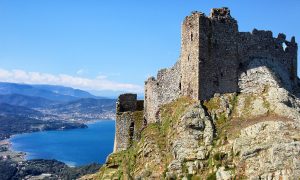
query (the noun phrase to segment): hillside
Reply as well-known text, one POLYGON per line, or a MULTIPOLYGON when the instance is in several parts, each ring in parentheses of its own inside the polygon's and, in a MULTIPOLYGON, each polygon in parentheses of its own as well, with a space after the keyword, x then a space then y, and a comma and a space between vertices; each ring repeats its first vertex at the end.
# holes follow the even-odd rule
MULTIPOLYGON (((14 108, 13 114, 9 109, 0 109, 0 141, 4 139, 8 138, 12 135, 23 133, 27 133, 32 132, 48 130, 60 130, 67 129, 82 128, 86 128, 87 126, 81 123, 72 122, 68 121, 63 121, 58 119, 54 119, 51 117, 41 117, 40 113, 35 114, 35 112, 31 112, 27 114, 25 113, 23 108, 21 108, 14 106, 10 106, 10 108, 14 108)), ((0 108, 4 106, 0 105, 0 108)))
POLYGON ((61 86, 49 85, 31 85, 35 88, 39 89, 53 92, 59 94, 69 96, 80 98, 99 98, 103 99, 105 97, 98 97, 93 95, 88 92, 78 89, 76 89, 68 87, 61 86))
POLYGON ((34 118, 34 117, 38 118, 42 118, 43 116, 43 114, 41 112, 28 108, 22 106, 18 106, 2 103, 0 105, 0 115, 3 116, 14 116, 26 117, 30 117, 34 118))
POLYGON ((0 95, 0 103, 3 109, 7 113, 8 113, 7 109, 11 109, 11 115, 16 114, 23 115, 25 116, 31 114, 39 115, 43 120, 46 117, 51 117, 55 118, 59 120, 77 120, 79 121, 84 120, 84 121, 100 119, 113 119, 115 111, 115 105, 116 101, 113 99, 101 98, 83 98, 72 101, 64 102, 54 101, 47 99, 38 97, 21 95, 19 94, 10 94, 6 95, 0 95), (11 106, 17 106, 15 113, 14 110, 11 106))
POLYGON ((115 108, 116 100, 112 99, 100 99, 84 98, 82 99, 81 99, 65 103, 58 104, 47 108, 40 108, 39 110, 44 113, 46 114, 50 114, 55 115, 62 118, 62 119, 66 119, 80 121, 84 121, 102 119, 114 119, 115 117, 115 108))
POLYGON ((60 103, 56 101, 52 101, 44 98, 31 96, 27 96, 19 94, 7 94, 5 95, 0 95, 0 103, 4 103, 12 105, 28 107, 29 108, 44 108, 55 105, 60 103))
POLYGON ((55 106, 54 105, 52 109, 57 112, 60 113, 76 113, 74 112, 83 113, 100 113, 110 111, 114 111, 115 107, 116 100, 110 99, 96 99, 88 98, 84 98, 82 99, 81 99, 58 105, 55 106), (101 108, 101 109, 99 108, 100 106, 101 108))

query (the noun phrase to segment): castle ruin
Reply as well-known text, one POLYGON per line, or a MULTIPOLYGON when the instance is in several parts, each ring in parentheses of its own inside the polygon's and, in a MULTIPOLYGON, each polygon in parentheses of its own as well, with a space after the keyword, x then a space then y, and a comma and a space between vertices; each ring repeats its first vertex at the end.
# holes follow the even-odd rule
MULTIPOLYGON (((179 60, 172 68, 159 70, 156 78, 150 77, 145 83, 144 117, 147 123, 154 123, 159 121, 159 108, 164 104, 169 103, 182 96, 187 96, 197 100, 207 100, 215 95, 215 93, 227 93, 240 92, 242 87, 240 77, 243 72, 254 66, 266 66, 272 69, 285 89, 292 90, 299 81, 297 74, 297 44, 293 36, 290 41, 286 40, 286 36, 281 33, 274 39, 272 31, 264 31, 255 29, 251 32, 239 32, 237 21, 231 16, 229 8, 216 8, 211 10, 209 17, 200 12, 194 12, 185 18, 182 24, 181 45, 181 54, 179 60)), ((120 137, 126 137, 133 138, 134 133, 128 134, 131 128, 130 123, 135 120, 128 118, 136 109, 136 95, 131 95, 125 98, 121 95, 119 99, 119 104, 117 108, 116 132, 120 133, 116 138, 115 147, 115 151, 125 149, 130 145, 128 141, 121 140, 120 137)))
MULTIPOLYGON (((186 17, 182 24, 181 53, 179 60, 171 69, 163 69, 158 72, 157 78, 151 77, 145 82, 145 117, 149 123, 158 121, 159 107, 164 104, 168 103, 181 96, 188 96, 197 100, 206 100, 212 97, 216 93, 227 93, 240 92, 239 81, 239 77, 247 68, 249 63, 255 60, 261 62, 258 66, 267 66, 271 68, 275 65, 283 69, 273 69, 279 78, 285 79, 286 74, 296 84, 298 80, 297 75, 297 44, 294 37, 288 42, 284 34, 280 34, 274 39, 272 31, 263 31, 254 29, 252 33, 248 32, 239 32, 237 21, 231 17, 229 8, 214 8, 208 17, 204 14, 200 12, 193 12, 190 16, 186 17)), ((288 89, 293 89, 287 84, 283 81, 281 85, 288 89)))

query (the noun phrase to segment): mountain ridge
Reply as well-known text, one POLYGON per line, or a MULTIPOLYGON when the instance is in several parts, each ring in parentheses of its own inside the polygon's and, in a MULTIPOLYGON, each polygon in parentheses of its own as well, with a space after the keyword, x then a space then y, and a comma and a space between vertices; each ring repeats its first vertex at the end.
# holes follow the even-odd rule
POLYGON ((95 96, 85 91, 68 87, 52 85, 40 85, 20 84, 16 83, 0 82, 0 95, 14 94, 18 94, 28 96, 40 97, 54 101, 65 102, 82 98, 91 98, 104 99, 106 98, 102 97, 95 96))

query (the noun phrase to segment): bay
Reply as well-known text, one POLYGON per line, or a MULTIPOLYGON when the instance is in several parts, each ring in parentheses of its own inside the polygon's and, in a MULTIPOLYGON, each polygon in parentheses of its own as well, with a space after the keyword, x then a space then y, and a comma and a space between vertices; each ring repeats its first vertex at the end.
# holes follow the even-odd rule
POLYGON ((87 124, 89 128, 79 129, 75 129, 59 131, 48 131, 29 133, 17 135, 13 136, 10 140, 12 144, 12 149, 15 151, 26 152, 26 160, 37 159, 55 159, 63 162, 70 166, 77 166, 86 165, 94 162, 104 164, 106 159, 106 158, 113 150, 114 139, 115 129, 115 121, 111 120, 101 120, 93 123, 87 124))

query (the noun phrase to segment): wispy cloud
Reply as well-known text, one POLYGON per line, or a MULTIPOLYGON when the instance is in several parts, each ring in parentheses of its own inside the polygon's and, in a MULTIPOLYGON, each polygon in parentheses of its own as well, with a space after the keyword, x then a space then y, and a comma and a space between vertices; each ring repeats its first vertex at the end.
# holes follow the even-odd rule
POLYGON ((35 72, 29 72, 22 70, 8 70, 0 68, 0 81, 5 82, 25 83, 32 84, 43 84, 60 85, 87 90, 100 91, 106 90, 115 91, 131 92, 138 93, 143 93, 143 87, 134 84, 126 83, 122 83, 109 80, 106 76, 100 75, 93 79, 80 77, 81 76, 74 76, 63 74, 56 75, 47 73, 35 72))
POLYGON ((79 75, 81 75, 85 73, 85 70, 84 69, 81 69, 77 70, 76 74, 79 75))

